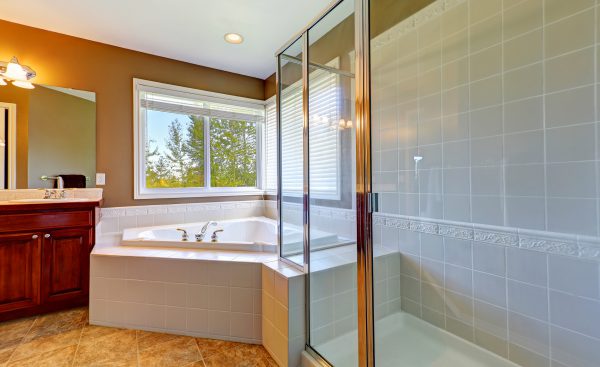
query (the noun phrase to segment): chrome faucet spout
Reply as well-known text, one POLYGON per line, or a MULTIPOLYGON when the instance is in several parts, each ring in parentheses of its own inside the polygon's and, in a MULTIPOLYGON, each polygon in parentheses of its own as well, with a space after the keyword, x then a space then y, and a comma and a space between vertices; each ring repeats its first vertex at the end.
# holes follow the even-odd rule
POLYGON ((196 241, 200 242, 203 241, 204 238, 207 230, 210 225, 215 226, 217 225, 217 222, 211 221, 209 221, 201 228, 200 233, 195 234, 196 241))

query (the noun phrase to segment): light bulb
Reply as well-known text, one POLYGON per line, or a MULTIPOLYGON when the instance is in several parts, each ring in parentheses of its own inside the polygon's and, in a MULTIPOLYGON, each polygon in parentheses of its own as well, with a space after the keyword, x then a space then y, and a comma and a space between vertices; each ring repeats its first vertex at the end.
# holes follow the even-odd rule
POLYGON ((226 41, 227 42, 233 44, 240 44, 242 43, 244 39, 243 38, 240 34, 234 33, 226 33, 224 37, 226 41))
POLYGON ((5 86, 7 85, 6 81, 2 78, 0 78, 0 86, 5 86))
POLYGON ((27 80, 27 73, 18 62, 17 58, 13 58, 7 65, 5 73, 3 75, 5 78, 13 80, 27 80))
POLYGON ((353 126, 353 122, 350 120, 349 119, 346 123, 346 128, 352 128, 353 126))
POLYGON ((15 86, 22 88, 29 89, 33 89, 35 88, 33 84, 29 82, 25 81, 14 81, 11 83, 15 86))

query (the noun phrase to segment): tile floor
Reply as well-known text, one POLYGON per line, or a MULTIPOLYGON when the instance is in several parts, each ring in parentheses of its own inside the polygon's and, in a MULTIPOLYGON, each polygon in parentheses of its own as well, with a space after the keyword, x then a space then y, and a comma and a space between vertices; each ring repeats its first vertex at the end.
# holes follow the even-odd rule
POLYGON ((224 341, 142 331, 112 328, 89 325, 87 308, 79 308, 50 314, 0 323, 0 367, 27 366, 137 366, 144 367, 149 366, 216 367, 276 367, 277 365, 262 346, 224 341))

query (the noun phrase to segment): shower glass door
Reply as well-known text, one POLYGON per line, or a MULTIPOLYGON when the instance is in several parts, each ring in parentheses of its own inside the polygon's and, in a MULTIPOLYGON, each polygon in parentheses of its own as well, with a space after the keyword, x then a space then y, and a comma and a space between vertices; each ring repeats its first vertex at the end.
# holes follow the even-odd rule
POLYGON ((355 170, 354 87, 354 1, 346 0, 341 2, 307 31, 308 133, 309 227, 308 266, 309 344, 313 350, 334 366, 358 366, 357 309, 355 170))

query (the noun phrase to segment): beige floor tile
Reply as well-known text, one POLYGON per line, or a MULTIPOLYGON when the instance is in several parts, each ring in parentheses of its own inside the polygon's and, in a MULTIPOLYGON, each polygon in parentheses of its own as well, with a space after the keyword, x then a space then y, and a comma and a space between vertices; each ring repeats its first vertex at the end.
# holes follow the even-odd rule
POLYGON ((201 338, 196 338, 201 355, 205 359, 213 355, 226 350, 234 348, 242 344, 242 343, 213 339, 201 338))
POLYGON ((150 346, 146 346, 144 349, 139 351, 139 365, 146 367, 173 367, 184 366, 196 362, 201 361, 201 357, 194 339, 187 337, 176 337, 169 340, 158 343, 150 346))
POLYGON ((133 330, 128 330, 99 327, 86 327, 83 332, 80 344, 75 357, 74 366, 137 366, 137 351, 136 332, 133 330))
POLYGON ((129 330, 125 329, 100 326, 92 325, 88 325, 83 328, 81 336, 81 344, 84 345, 94 343, 99 339, 115 334, 119 334, 129 330))
POLYGON ((0 366, 7 362, 12 353, 21 342, 30 329, 35 320, 35 317, 31 318, 22 319, 0 323, 0 366))
POLYGON ((220 352, 209 357, 204 360, 206 367, 277 367, 275 361, 271 358, 263 347, 258 345, 243 344, 239 346, 220 352))
POLYGON ((194 340, 194 338, 190 337, 172 334, 144 331, 137 331, 137 335, 138 347, 140 351, 144 350, 155 345, 183 338, 187 340, 194 340))
POLYGON ((50 367, 48 366, 57 367, 66 367, 71 366, 74 358, 77 347, 75 344, 67 347, 36 355, 23 359, 9 362, 5 367, 50 367))
POLYGON ((220 340, 200 338, 169 334, 89 325, 87 309, 81 308, 32 318, 0 323, 0 367, 36 366, 70 366, 85 367, 89 366, 116 367, 168 367, 172 366, 195 367, 276 367, 276 364, 262 346, 220 340))
POLYGON ((38 355, 55 350, 65 348, 73 345, 77 345, 81 334, 81 329, 74 330, 68 331, 61 333, 57 333, 49 335, 40 335, 30 341, 25 340, 16 348, 9 361, 10 362, 38 355))
POLYGON ((24 342, 32 341, 36 339, 58 334, 65 333, 74 330, 80 330, 85 325, 87 318, 87 313, 86 309, 79 308, 75 309, 39 316, 32 325, 30 330, 25 337, 24 342))

